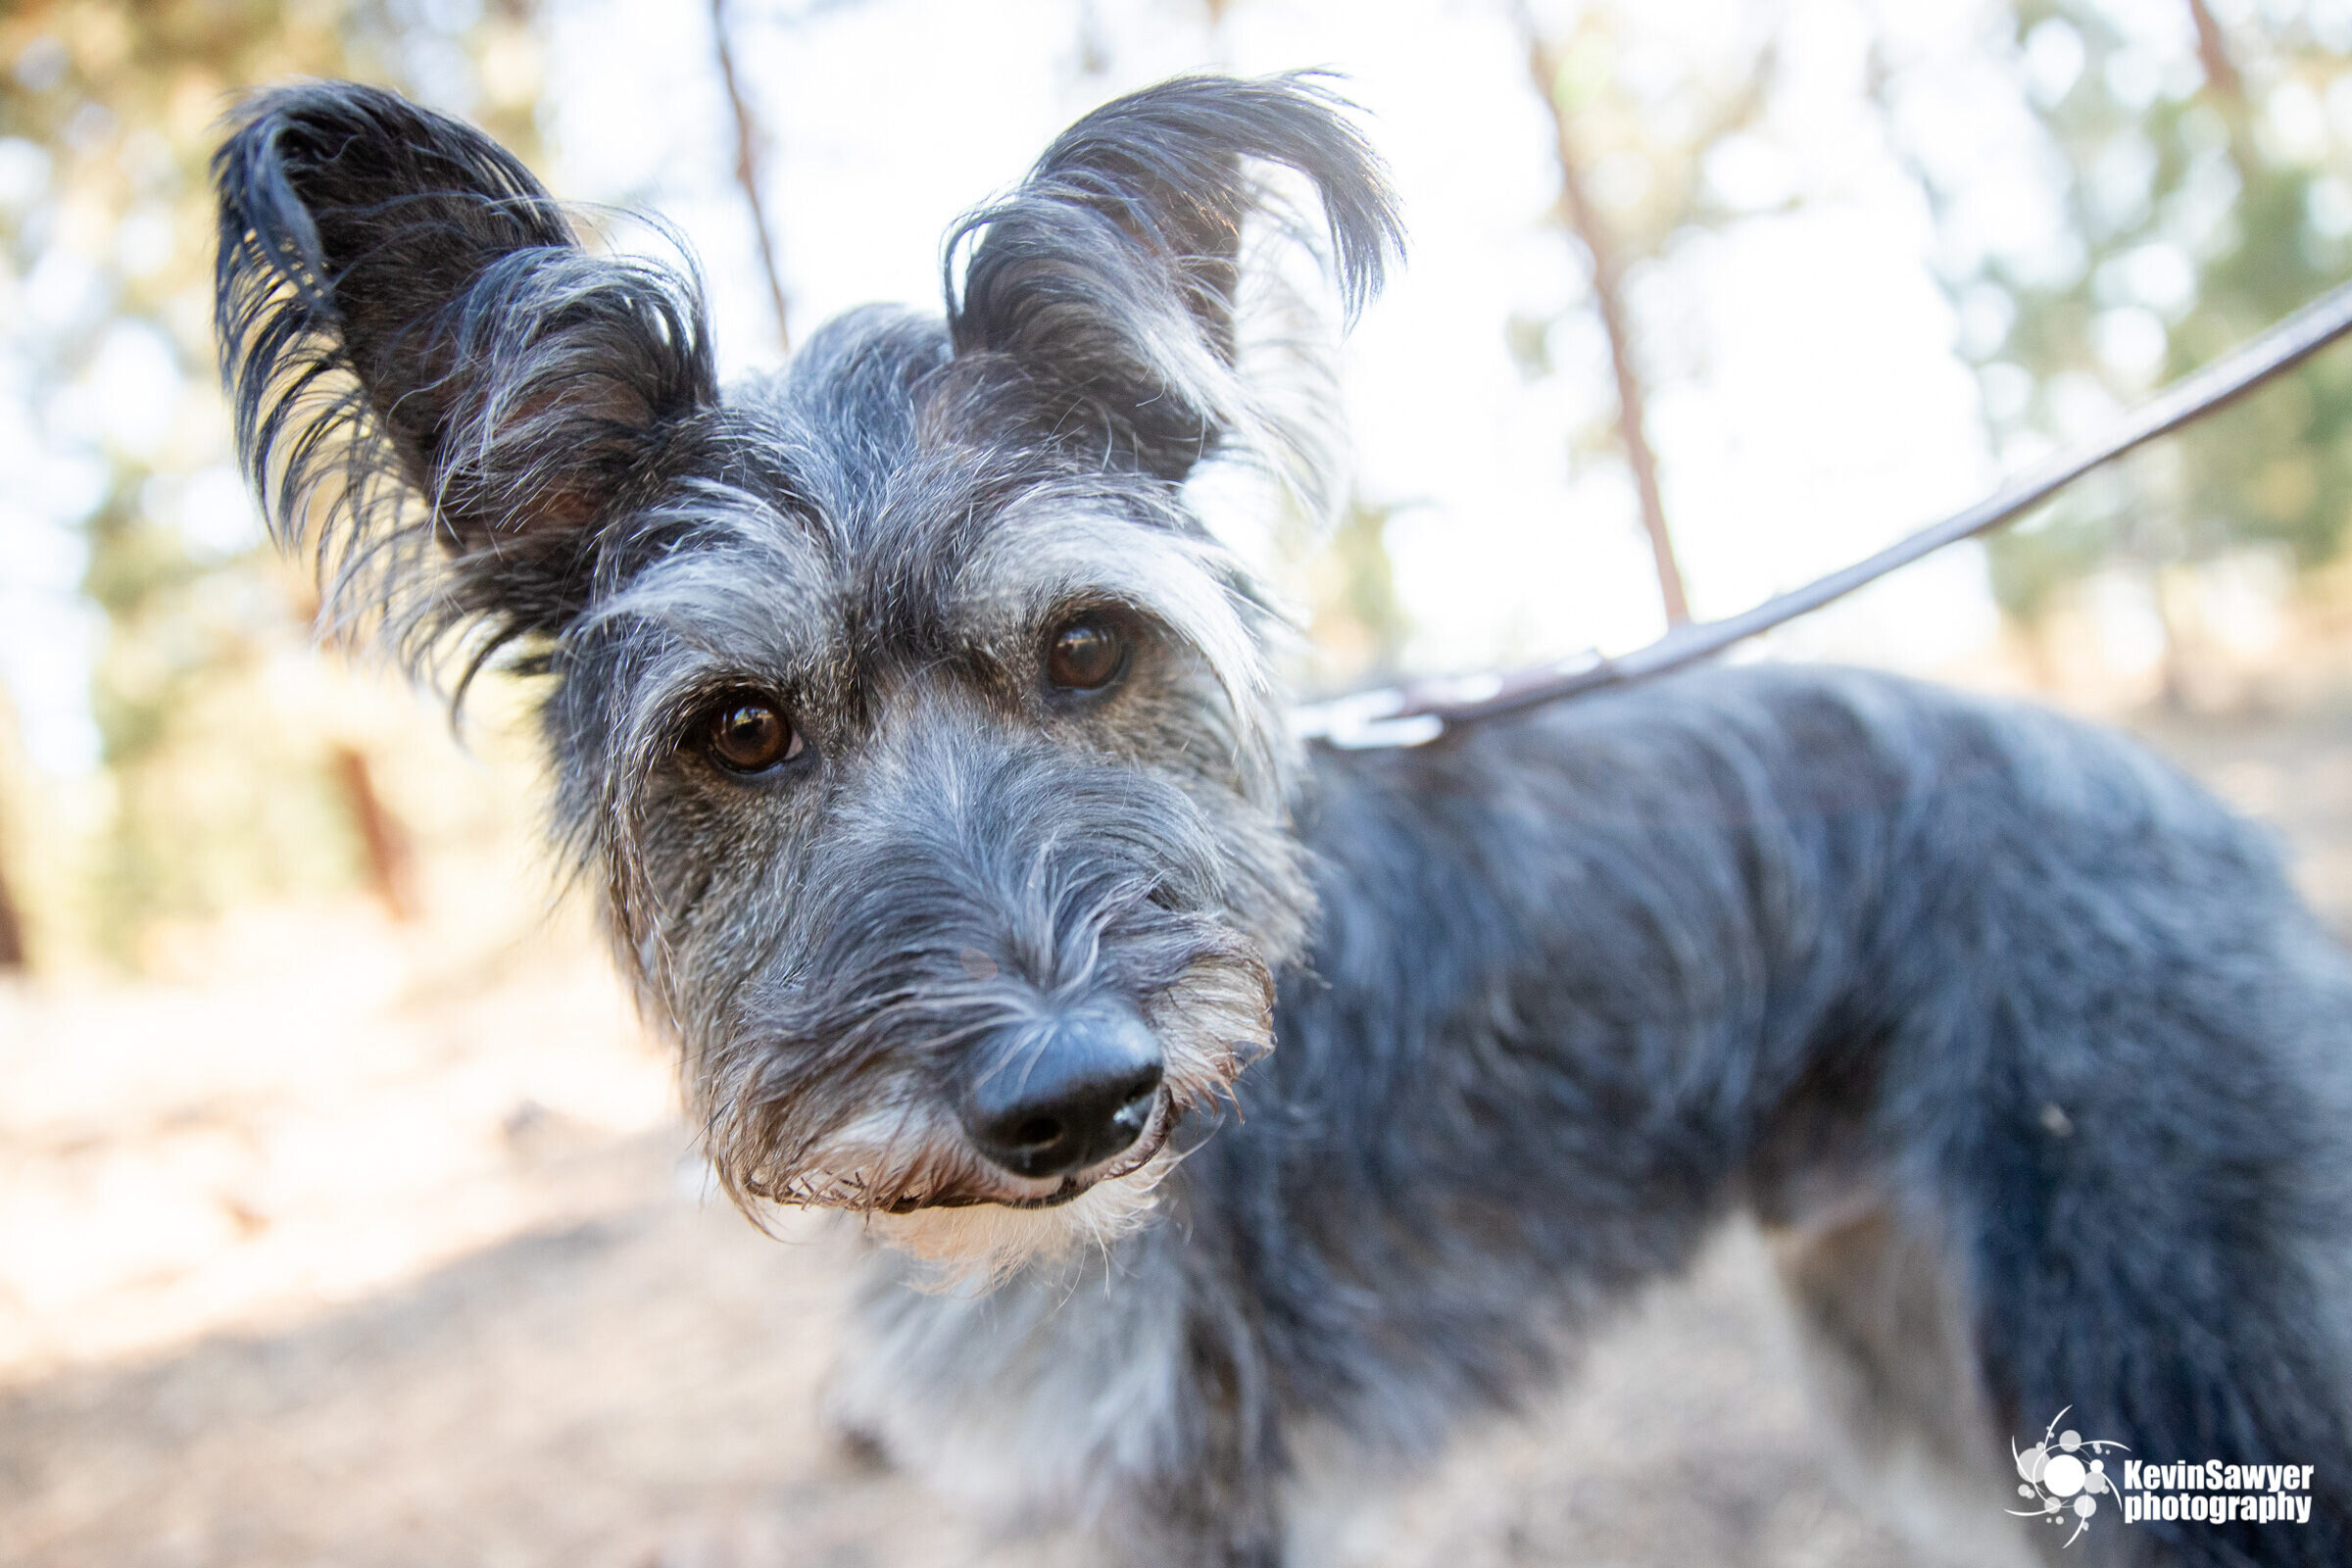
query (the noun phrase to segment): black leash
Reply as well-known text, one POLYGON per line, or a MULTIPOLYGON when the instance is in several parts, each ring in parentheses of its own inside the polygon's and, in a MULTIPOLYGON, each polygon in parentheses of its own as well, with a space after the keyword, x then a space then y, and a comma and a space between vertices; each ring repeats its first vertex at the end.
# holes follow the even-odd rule
POLYGON ((2344 283, 2209 366, 2180 378, 2135 409, 2104 437, 2031 466, 1982 500, 1861 561, 1726 618, 1681 625, 1651 644, 1613 660, 1592 651, 1538 666, 1474 676, 1430 678, 1359 693, 1299 709, 1293 719, 1296 733, 1349 748, 1421 745, 1451 728, 1649 678, 1716 655, 1734 644, 1808 613, 1947 545, 1992 531, 2030 511, 2088 472, 2225 406, 2352 331, 2352 283, 2344 283))

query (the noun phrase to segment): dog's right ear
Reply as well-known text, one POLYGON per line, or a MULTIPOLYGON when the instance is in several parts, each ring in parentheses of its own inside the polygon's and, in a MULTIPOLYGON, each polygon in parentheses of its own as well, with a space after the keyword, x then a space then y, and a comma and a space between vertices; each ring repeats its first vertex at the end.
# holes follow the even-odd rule
POLYGON ((590 256, 553 200, 517 161, 482 133, 380 90, 350 83, 313 83, 267 92, 248 102, 213 165, 220 211, 216 318, 241 459, 282 547, 308 547, 338 621, 376 621, 412 667, 455 625, 487 621, 493 645, 522 634, 557 631, 586 601, 601 524, 659 474, 683 422, 715 401, 715 376, 695 278, 641 261, 590 256))

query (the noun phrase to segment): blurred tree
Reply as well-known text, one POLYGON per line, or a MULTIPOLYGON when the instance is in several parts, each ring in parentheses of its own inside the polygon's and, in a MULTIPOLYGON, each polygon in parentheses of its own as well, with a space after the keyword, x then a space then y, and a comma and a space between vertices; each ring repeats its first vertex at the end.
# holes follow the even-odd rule
POLYGON ((1355 494, 1332 529, 1305 562, 1304 577, 1311 616, 1307 626, 1318 665, 1315 675, 1320 684, 1336 687, 1394 679, 1399 674, 1411 624, 1397 594, 1385 531, 1393 517, 1409 509, 1403 505, 1379 505, 1355 494))
MULTIPOLYGON (((2004 448, 2081 435, 2123 403, 2220 355, 2352 272, 2352 8, 2339 3, 2210 6, 2203 0, 2126 8, 2090 0, 2020 0, 1995 36, 2026 134, 2012 145, 1995 115, 1957 112, 1936 62, 1888 62, 1879 89, 1899 145, 1928 190, 1940 229, 1939 271, 1959 313, 1962 352, 1978 364, 1988 420, 2004 448)), ((2082 488, 2031 525, 1991 541, 1992 584, 2006 611, 2031 621, 2067 586, 2118 555, 2160 578, 2155 603, 2164 613, 2163 568, 2249 548, 2280 549, 2306 569, 2339 553, 2352 509, 2352 357, 2337 353, 2181 437, 2128 478, 2082 488)))
POLYGON ((789 352, 792 344, 789 302, 779 259, 775 230, 762 196, 762 169, 772 150, 771 140, 753 105, 747 99, 737 68, 726 0, 710 0, 710 21, 720 78, 730 109, 736 135, 734 175, 747 206, 775 320, 779 348, 789 352))
POLYGON ((26 952, 22 919, 4 877, 0 879, 0 971, 22 970, 26 964, 26 952))
MULTIPOLYGON (((1776 60, 1769 26, 1729 40, 1727 51, 1683 57, 1663 72, 1654 46, 1644 70, 1625 70, 1627 54, 1643 48, 1642 15, 1605 4, 1580 7, 1566 25, 1546 28, 1524 0, 1513 0, 1529 75, 1545 108, 1559 178, 1556 217, 1584 254, 1589 294, 1582 306, 1596 318, 1607 350, 1614 400, 1613 440, 1632 477, 1667 620, 1676 624, 1690 619, 1688 596, 1668 518, 1657 460, 1647 428, 1648 383, 1658 372, 1645 362, 1643 332, 1631 295, 1639 270, 1685 228, 1723 225, 1753 215, 1725 205, 1707 176, 1708 159, 1730 139, 1751 131, 1766 107, 1776 60)), ((1522 318, 1512 323, 1512 350, 1530 375, 1552 373, 1545 346, 1556 320, 1522 318)))
POLYGON ((0 690, 0 973, 27 968, 28 942, 24 911, 15 891, 24 814, 13 787, 23 770, 17 719, 6 692, 0 690))
POLYGON ((249 87, 304 74, 378 79, 481 122, 527 156, 533 149, 539 53, 523 0, 32 0, 0 18, 0 211, 4 286, 17 300, 1 343, 18 408, 54 472, 31 501, 52 524, 80 527, 88 552, 82 587, 107 619, 91 702, 115 803, 98 909, 101 938, 119 954, 131 951, 140 927, 159 915, 206 912, 250 892, 380 879, 381 803, 336 738, 274 733, 260 689, 272 654, 305 640, 308 597, 263 549, 222 443, 210 325, 213 214, 205 176, 220 115, 249 87))

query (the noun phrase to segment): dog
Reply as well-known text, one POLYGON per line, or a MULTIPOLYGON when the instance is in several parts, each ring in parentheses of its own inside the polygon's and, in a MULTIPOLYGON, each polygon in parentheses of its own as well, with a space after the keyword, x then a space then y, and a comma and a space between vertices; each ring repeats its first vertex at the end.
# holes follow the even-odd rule
POLYGON ((1090 113, 949 241, 945 316, 871 307, 833 319, 778 373, 722 390, 692 266, 595 251, 521 164, 477 131, 370 87, 314 82, 253 97, 219 151, 218 321, 239 450, 279 540, 316 564, 330 617, 456 688, 495 665, 540 683, 558 850, 598 893, 619 964, 676 1044, 710 1165, 741 1203, 843 1210, 876 1240, 859 1352, 836 1384, 841 1418, 924 1475, 1095 1530, 1101 1561, 1192 1568, 1295 1562, 1287 1509, 1305 1484, 1429 1453, 1469 1414, 1512 1409, 1558 1377, 1592 1317, 1744 1212, 1769 1236, 1817 1384, 1847 1431, 1967 1541, 2013 1560, 2341 1565, 2352 1541, 2352 963, 2294 895, 2262 836, 2129 741, 2054 714, 1856 670, 1719 667, 1453 731, 1422 747, 1348 751, 1296 739, 1276 668, 1284 617, 1194 505, 1206 465, 1253 465, 1309 500, 1333 484, 1298 256, 1316 257, 1347 318, 1402 253, 1393 193, 1351 114, 1319 77, 1174 79, 1090 113), (2077 1449, 2160 1464, 2302 1466, 2302 1521, 2146 1496, 2077 1449))

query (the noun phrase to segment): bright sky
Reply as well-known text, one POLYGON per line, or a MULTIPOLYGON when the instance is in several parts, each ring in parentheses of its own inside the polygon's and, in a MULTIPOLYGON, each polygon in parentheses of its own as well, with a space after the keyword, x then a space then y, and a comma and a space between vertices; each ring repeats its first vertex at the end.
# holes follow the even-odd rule
MULTIPOLYGON (((766 172, 798 333, 847 306, 878 299, 937 305, 939 237, 957 215, 1014 179, 1062 124, 1115 93, 1187 69, 1343 71, 1404 195, 1412 259, 1349 342, 1346 369, 1364 495, 1410 506, 1389 528, 1398 586, 1417 628, 1410 662, 1449 670, 1647 640, 1663 623, 1628 477, 1614 458, 1569 460, 1569 435, 1610 406, 1598 338, 1571 324, 1552 337, 1562 373, 1530 385, 1506 351, 1505 320, 1581 298, 1581 270, 1546 213, 1557 189, 1548 125, 1499 0, 1237 0, 1212 35, 1204 8, 1174 0, 734 0, 738 54, 774 147, 766 172)), ((1698 614, 1722 614, 1837 565, 1971 499, 1992 481, 1972 377, 1951 350, 1958 325, 1927 268, 1934 241, 1923 201, 1888 156, 1863 94, 1864 48, 1874 26, 1910 54, 1950 63, 1950 89, 1929 107, 1937 138, 2019 166, 2005 208, 1980 215, 1984 231, 2031 235, 2045 214, 2006 83, 1988 79, 1982 0, 1790 0, 1771 11, 1721 0, 1644 0, 1632 72, 1703 58, 1778 15, 1787 88, 1763 128, 1712 171, 1723 195, 1789 210, 1676 248, 1635 279, 1636 309, 1688 377, 1660 390, 1651 413, 1670 513, 1698 614)), ((659 210, 691 240, 707 270, 727 371, 774 364, 777 346, 745 210, 731 177, 733 144, 703 5, 670 0, 548 0, 548 183, 563 197, 659 210)), ((154 362, 169 346, 126 328, 65 411, 28 409, 18 365, 0 367, 0 662, 37 762, 68 774, 95 763, 85 691, 98 625, 72 593, 83 555, 73 529, 91 476, 55 439, 86 424, 123 445, 161 441, 180 399, 154 362)), ((1986 644, 1995 622, 1979 555, 1967 548, 1917 567, 1784 636, 1788 652, 1916 667, 1946 664, 1986 644)), ((162 485, 154 505, 217 546, 252 536, 232 474, 207 466, 162 485)), ((30 320, 72 318, 74 278, 0 279, 0 306, 30 320)), ((0 144, 0 204, 37 173, 10 168, 29 144, 0 144)), ((135 254, 136 222, 97 243, 135 254)))

